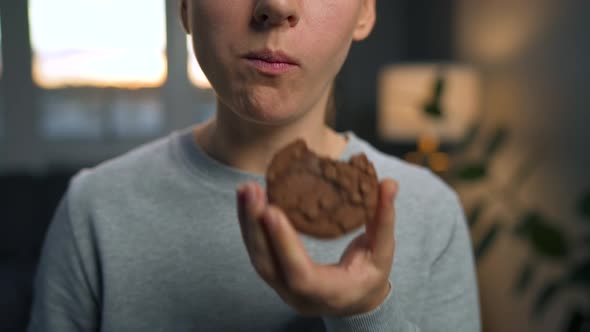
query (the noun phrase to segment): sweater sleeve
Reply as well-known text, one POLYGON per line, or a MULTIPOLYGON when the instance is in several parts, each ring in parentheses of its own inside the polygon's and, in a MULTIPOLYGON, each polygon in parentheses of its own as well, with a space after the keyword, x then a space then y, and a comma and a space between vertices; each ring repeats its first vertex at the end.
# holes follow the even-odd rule
POLYGON ((395 290, 390 287, 390 292, 382 304, 371 312, 347 317, 323 317, 324 324, 327 332, 344 332, 348 331, 353 332, 411 332, 421 331, 416 325, 406 319, 400 302, 396 301, 395 290))
POLYGON ((397 299, 393 288, 380 306, 371 312, 348 317, 323 317, 327 331, 349 332, 425 332, 444 331, 477 332, 481 330, 479 299, 471 240, 464 214, 457 198, 454 205, 455 216, 450 237, 440 253, 436 257, 431 265, 427 287, 428 293, 424 306, 423 319, 419 322, 411 322, 406 317, 402 305, 397 299))
POLYGON ((86 232, 79 230, 75 230, 68 208, 68 198, 66 194, 57 209, 46 236, 35 278, 33 304, 28 328, 28 332, 42 331, 46 332, 95 331, 99 330, 97 293, 93 285, 96 286, 96 279, 95 270, 92 263, 93 255, 91 241, 82 235, 86 232))
POLYGON ((420 324, 422 331, 481 331, 481 325, 479 299, 475 263, 470 233, 463 210, 457 197, 454 204, 455 212, 455 220, 450 238, 443 250, 432 263, 430 271, 429 294, 425 304, 426 314, 422 316, 423 320, 420 324))

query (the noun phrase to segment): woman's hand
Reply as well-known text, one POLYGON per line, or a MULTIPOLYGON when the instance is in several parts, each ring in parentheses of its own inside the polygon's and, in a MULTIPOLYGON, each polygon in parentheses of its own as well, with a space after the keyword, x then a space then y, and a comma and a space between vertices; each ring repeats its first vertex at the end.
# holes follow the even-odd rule
POLYGON ((397 183, 392 180, 385 180, 380 183, 379 202, 375 219, 366 225, 366 232, 355 238, 349 245, 343 254, 338 264, 322 265, 314 263, 307 253, 296 231, 278 207, 267 204, 266 195, 258 184, 252 182, 242 185, 237 192, 239 217, 242 236, 254 268, 263 280, 273 288, 284 301, 302 315, 317 316, 323 315, 340 316, 347 316, 364 313, 374 310, 384 301, 390 290, 389 276, 393 262, 395 246, 394 233, 395 218, 393 201, 398 189, 397 183))

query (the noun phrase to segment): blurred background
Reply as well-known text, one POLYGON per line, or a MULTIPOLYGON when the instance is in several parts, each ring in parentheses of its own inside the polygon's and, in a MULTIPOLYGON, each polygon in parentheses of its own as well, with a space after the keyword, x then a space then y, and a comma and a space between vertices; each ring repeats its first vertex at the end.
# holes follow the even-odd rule
MULTIPOLYGON (((468 218, 477 265, 484 331, 590 331, 590 148, 590 41, 590 0, 380 0, 378 4, 378 23, 371 38, 354 46, 336 84, 335 112, 327 119, 338 131, 351 130, 384 151, 433 170, 459 192, 468 218)), ((28 317, 32 293, 31 284, 47 226, 71 176, 84 167, 90 167, 144 143, 205 119, 215 112, 214 95, 194 59, 178 21, 176 0, 111 0, 91 1, 69 0, 0 0, 0 331, 23 331, 28 317)))

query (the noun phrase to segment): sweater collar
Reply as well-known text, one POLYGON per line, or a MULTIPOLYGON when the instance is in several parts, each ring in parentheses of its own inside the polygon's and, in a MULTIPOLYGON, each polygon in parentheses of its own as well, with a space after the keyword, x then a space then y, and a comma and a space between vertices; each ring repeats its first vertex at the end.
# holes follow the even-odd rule
MULTIPOLYGON (((247 181, 257 181, 264 189, 266 185, 264 176, 253 173, 246 172, 224 164, 212 158, 204 152, 200 146, 194 141, 192 133, 192 128, 186 128, 173 133, 171 137, 172 143, 190 172, 199 177, 201 181, 205 181, 214 186, 217 190, 235 192, 236 187, 240 184, 247 181)), ((346 162, 352 155, 363 152, 363 141, 359 138, 351 131, 347 131, 339 133, 347 138, 347 144, 339 159, 346 162)))

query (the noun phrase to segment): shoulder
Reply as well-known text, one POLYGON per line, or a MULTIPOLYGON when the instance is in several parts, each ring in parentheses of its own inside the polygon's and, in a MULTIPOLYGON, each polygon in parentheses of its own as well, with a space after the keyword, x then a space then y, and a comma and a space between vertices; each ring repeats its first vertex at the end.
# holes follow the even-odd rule
POLYGON ((441 250, 451 237, 457 223, 464 222, 464 214, 459 197, 454 189, 427 168, 412 164, 399 158, 380 151, 366 142, 361 140, 363 150, 375 166, 379 179, 391 178, 399 184, 399 191, 395 201, 396 211, 396 222, 407 235, 416 235, 415 240, 422 242, 431 255, 441 250))
POLYGON ((121 204, 121 201, 133 197, 130 193, 139 194, 148 189, 159 178, 166 178, 166 172, 171 172, 174 157, 171 145, 171 136, 166 136, 139 146, 117 157, 105 161, 93 167, 83 169, 76 174, 70 181, 67 195, 71 213, 75 215, 96 209, 100 205, 111 203, 121 204))
POLYGON ((375 167, 380 180, 386 178, 393 178, 400 186, 400 195, 403 191, 405 197, 420 201, 443 201, 444 204, 458 199, 457 194, 453 188, 449 186, 446 182, 427 168, 410 163, 395 156, 389 155, 377 149, 364 140, 359 140, 362 146, 362 150, 373 163, 375 167))

